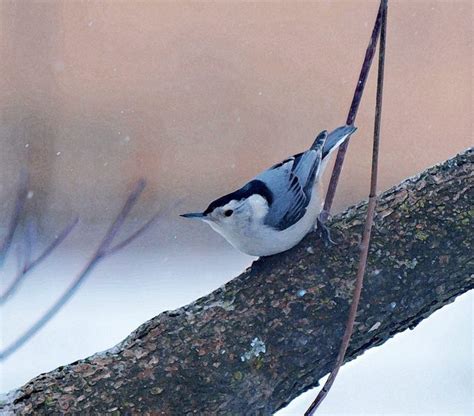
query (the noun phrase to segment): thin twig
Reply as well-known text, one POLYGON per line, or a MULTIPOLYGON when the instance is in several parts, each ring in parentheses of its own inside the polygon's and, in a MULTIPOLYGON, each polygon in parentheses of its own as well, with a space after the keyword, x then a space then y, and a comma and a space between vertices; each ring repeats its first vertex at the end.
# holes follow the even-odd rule
MULTIPOLYGON (((354 93, 351 105, 347 117, 346 124, 350 125, 354 124, 355 120, 369 73, 379 37, 381 22, 381 5, 380 5, 369 43, 367 49, 357 84, 354 93)), ((323 222, 327 220, 330 214, 331 209, 339 179, 346 152, 349 144, 349 138, 339 147, 325 199, 323 210, 321 214, 321 219, 323 222)))
POLYGON ((32 224, 31 221, 27 221, 26 229, 23 234, 24 234, 24 239, 23 237, 24 243, 23 242, 24 247, 24 251, 25 255, 24 256, 22 268, 19 270, 23 271, 28 268, 31 261, 31 257, 33 249, 34 244, 33 239, 34 241, 34 235, 33 237, 34 232, 32 228, 32 224))
POLYGON ((386 39, 387 0, 381 0, 381 25, 378 68, 377 90, 375 115, 374 132, 370 189, 367 214, 360 251, 360 256, 356 280, 356 284, 344 335, 336 361, 335 366, 326 382, 316 398, 306 412, 304 416, 309 416, 313 415, 318 407, 327 395, 343 363, 346 351, 348 347, 352 334, 361 293, 367 260, 373 220, 377 197, 376 196, 380 134, 383 88, 385 51, 386 39))
POLYGON ((25 239, 25 252, 23 256, 24 258, 15 277, 8 287, 0 296, 0 305, 4 304, 16 291, 27 275, 35 267, 49 256, 62 242, 71 232, 72 230, 78 222, 78 217, 76 217, 69 225, 65 227, 63 231, 51 242, 37 258, 30 262, 32 236, 30 231, 27 230, 27 235, 25 239))
POLYGON ((20 220, 26 201, 28 192, 27 193, 28 176, 25 172, 21 172, 20 177, 20 183, 18 188, 17 195, 14 208, 6 234, 0 244, 0 267, 3 267, 4 262, 12 243, 15 232, 19 224, 20 220))
POLYGON ((150 227, 152 223, 156 221, 156 220, 160 214, 159 212, 157 213, 151 217, 151 219, 146 222, 138 229, 129 236, 119 243, 116 244, 108 249, 106 253, 109 256, 116 253, 118 251, 122 249, 129 244, 143 232, 149 227, 150 227))
MULTIPOLYGON (((57 314, 75 293, 84 282, 90 273, 97 264, 99 262, 109 255, 109 249, 114 238, 120 230, 129 214, 136 203, 145 186, 145 180, 139 180, 133 189, 121 210, 112 224, 90 260, 69 287, 53 305, 26 331, 9 346, 0 353, 0 361, 4 360, 12 354, 32 337, 57 314)), ((133 239, 137 238, 147 227, 141 227, 138 232, 133 233, 133 239)), ((128 244, 133 240, 130 238, 125 238, 126 243, 128 244)), ((125 246, 122 241, 120 248, 125 246)), ((148 220, 147 224, 148 226, 152 223, 148 220)), ((113 252, 117 251, 115 246, 113 252)))

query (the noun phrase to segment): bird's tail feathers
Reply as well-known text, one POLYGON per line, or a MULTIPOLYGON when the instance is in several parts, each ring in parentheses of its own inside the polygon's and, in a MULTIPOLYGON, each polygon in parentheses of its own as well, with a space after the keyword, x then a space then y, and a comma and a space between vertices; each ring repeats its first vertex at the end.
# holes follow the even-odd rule
MULTIPOLYGON (((322 159, 326 158, 346 140, 352 134, 358 129, 353 126, 346 125, 337 128, 328 134, 326 131, 327 136, 324 141, 322 149, 322 159)), ((315 145, 318 138, 321 134, 315 139, 315 145)))
POLYGON ((318 134, 313 143, 310 149, 312 150, 316 150, 323 149, 323 148, 328 136, 328 134, 327 130, 324 130, 318 134))

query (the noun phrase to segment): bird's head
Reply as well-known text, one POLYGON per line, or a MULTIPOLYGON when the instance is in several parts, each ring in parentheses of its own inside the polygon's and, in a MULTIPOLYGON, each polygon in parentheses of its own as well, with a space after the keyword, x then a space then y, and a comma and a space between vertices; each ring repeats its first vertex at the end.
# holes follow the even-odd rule
POLYGON ((247 229, 258 223, 262 223, 269 209, 269 199, 256 190, 254 182, 260 181, 252 181, 243 188, 217 199, 209 204, 206 210, 201 212, 182 214, 182 217, 201 220, 209 224, 214 230, 218 232, 226 238, 236 234, 241 234, 247 229))

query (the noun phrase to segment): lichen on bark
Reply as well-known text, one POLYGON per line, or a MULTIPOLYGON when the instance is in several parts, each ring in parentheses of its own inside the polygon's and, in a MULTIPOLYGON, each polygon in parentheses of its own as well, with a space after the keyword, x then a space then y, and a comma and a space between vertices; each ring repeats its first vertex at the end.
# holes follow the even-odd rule
MULTIPOLYGON (((317 385, 319 379, 329 372, 335 360, 347 317, 353 287, 366 206, 364 201, 335 217, 330 223, 339 243, 328 250, 312 232, 295 248, 279 255, 260 259, 242 274, 210 294, 174 311, 165 312, 143 324, 116 347, 39 376, 8 396, 0 406, 0 412, 20 414, 93 413, 160 415, 228 415, 245 414, 269 415, 284 406, 304 391, 317 385)), ((415 326, 433 312, 474 286, 472 252, 473 150, 469 149, 444 163, 437 165, 383 193, 380 197, 375 219, 365 282, 353 336, 346 358, 350 361, 369 348, 382 344, 396 333, 415 326)))

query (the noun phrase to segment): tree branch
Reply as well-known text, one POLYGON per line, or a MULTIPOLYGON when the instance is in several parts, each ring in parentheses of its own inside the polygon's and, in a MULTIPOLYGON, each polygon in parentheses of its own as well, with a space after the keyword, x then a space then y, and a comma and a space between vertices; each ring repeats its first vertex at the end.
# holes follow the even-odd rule
MULTIPOLYGON (((247 414, 268 415, 283 407, 304 391, 317 385, 319 379, 330 371, 337 354, 353 292, 354 279, 367 204, 362 203, 333 218, 332 228, 342 235, 340 245, 326 250, 313 232, 291 251, 256 261, 248 270, 211 294, 177 310, 163 313, 142 325, 116 347, 39 376, 6 397, 0 408, 0 413, 37 414, 77 413, 81 412, 156 415, 224 415, 247 414)), ((433 312, 474 286, 472 255, 472 212, 470 196, 473 191, 472 177, 474 153, 472 148, 381 194, 376 212, 366 278, 353 335, 345 361, 353 359, 369 348, 380 345, 396 333, 413 327, 433 312)))

